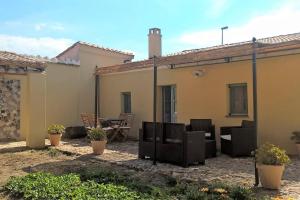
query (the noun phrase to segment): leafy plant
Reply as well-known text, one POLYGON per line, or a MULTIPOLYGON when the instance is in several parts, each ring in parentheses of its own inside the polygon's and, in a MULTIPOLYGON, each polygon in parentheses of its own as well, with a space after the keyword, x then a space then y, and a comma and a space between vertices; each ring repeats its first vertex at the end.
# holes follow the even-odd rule
POLYGON ((290 163, 290 160, 288 156, 287 155, 285 150, 279 148, 279 147, 269 143, 267 143, 262 145, 256 150, 255 157, 257 163, 267 165, 282 165, 290 163))
POLYGON ((103 129, 99 128, 92 128, 92 129, 88 131, 88 136, 91 140, 96 141, 102 141, 107 139, 107 137, 106 133, 103 129))
POLYGON ((55 134, 53 135, 57 134, 61 134, 65 133, 65 127, 62 125, 57 124, 53 124, 49 126, 48 129, 48 133, 51 134, 55 134))
POLYGON ((13 196, 19 198, 35 200, 44 199, 44 200, 61 199, 73 199, 77 200, 86 199, 94 200, 98 199, 111 200, 135 200, 142 199, 147 200, 154 199, 150 195, 141 193, 133 190, 125 186, 117 185, 109 183, 110 184, 97 183, 94 181, 90 181, 82 182, 79 176, 74 174, 70 174, 61 176, 55 176, 51 174, 47 173, 42 173, 41 172, 27 175, 23 177, 15 177, 10 179, 4 188, 13 196))
POLYGON ((291 140, 295 141, 296 144, 300 144, 300 131, 295 131, 291 134, 294 134, 291 136, 291 140))

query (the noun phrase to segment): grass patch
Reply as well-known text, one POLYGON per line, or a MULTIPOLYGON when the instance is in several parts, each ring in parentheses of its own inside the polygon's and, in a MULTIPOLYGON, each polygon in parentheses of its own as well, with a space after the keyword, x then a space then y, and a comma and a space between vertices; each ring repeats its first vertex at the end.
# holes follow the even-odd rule
POLYGON ((57 157, 62 155, 71 156, 75 155, 75 154, 70 152, 58 150, 58 149, 50 147, 47 148, 43 151, 46 151, 49 156, 52 157, 57 157))
POLYGON ((165 200, 171 199, 188 200, 250 200, 255 199, 254 194, 251 189, 238 186, 234 186, 218 183, 207 185, 198 185, 194 183, 174 183, 174 179, 172 182, 172 186, 158 187, 142 181, 127 174, 121 174, 113 171, 100 169, 102 170, 86 171, 81 172, 78 174, 69 174, 60 176, 56 176, 48 173, 33 173, 23 177, 11 178, 5 187, 5 191, 15 197, 27 199, 43 199, 47 200, 54 199, 87 199, 128 200, 142 199, 146 200, 150 199, 165 200))

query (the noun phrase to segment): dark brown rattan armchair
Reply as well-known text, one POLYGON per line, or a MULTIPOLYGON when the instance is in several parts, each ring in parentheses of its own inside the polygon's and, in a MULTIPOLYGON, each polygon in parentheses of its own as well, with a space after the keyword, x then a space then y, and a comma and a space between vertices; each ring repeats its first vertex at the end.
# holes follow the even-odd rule
POLYGON ((186 127, 188 131, 204 131, 205 133, 205 138, 206 158, 216 157, 216 149, 215 130, 215 125, 212 124, 212 120, 210 119, 191 119, 190 122, 190 124, 186 127))
POLYGON ((186 167, 189 165, 197 163, 205 164, 205 131, 186 131, 185 124, 173 123, 164 123, 164 130, 163 139, 162 143, 158 145, 159 151, 159 160, 163 162, 167 162, 182 165, 180 166, 186 167))
POLYGON ((255 137, 255 124, 253 121, 243 120, 241 126, 222 127, 220 128, 221 142, 221 152, 225 154, 227 154, 233 157, 240 156, 250 156, 251 152, 255 150, 255 142, 256 144, 255 137))
MULTIPOLYGON (((142 122, 142 129, 139 130, 139 158, 143 159, 148 158, 153 159, 154 146, 153 141, 153 135, 154 123, 152 122, 142 122)), ((161 143, 162 142, 163 128, 163 124, 158 122, 157 124, 156 122, 156 134, 157 134, 156 138, 157 144, 161 143)), ((158 147, 157 145, 157 157, 159 157, 158 147)))

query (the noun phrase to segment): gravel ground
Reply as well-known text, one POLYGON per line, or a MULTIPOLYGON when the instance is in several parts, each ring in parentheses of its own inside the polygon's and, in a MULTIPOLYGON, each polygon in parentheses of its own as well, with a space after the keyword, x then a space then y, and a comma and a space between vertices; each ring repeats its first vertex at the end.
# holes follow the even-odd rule
MULTIPOLYGON (((171 176, 180 180, 184 180, 204 182, 219 181, 250 186, 254 184, 254 170, 252 158, 233 158, 223 155, 219 155, 215 158, 207 159, 205 165, 193 166, 186 168, 168 164, 158 163, 155 167, 150 160, 141 160, 137 158, 138 146, 137 142, 130 141, 123 143, 116 143, 108 144, 104 154, 100 156, 93 155, 90 144, 84 139, 78 140, 69 140, 63 141, 59 147, 54 147, 63 152, 53 156, 50 155, 54 153, 50 150, 41 150, 37 151, 27 149, 25 142, 18 142, 0 143, 0 186, 4 185, 10 176, 21 176, 34 171, 48 171, 56 174, 60 174, 79 171, 83 169, 94 167, 104 167, 113 168, 120 171, 133 172, 135 175, 152 182, 161 183, 160 179, 164 176, 171 176)), ((300 159, 294 157, 291 164, 287 166, 284 175, 281 189, 278 191, 265 190, 260 187, 256 188, 258 196, 266 194, 274 196, 291 197, 296 199, 300 199, 300 159)), ((5 198, 2 193, 0 197, 5 198)), ((50 142, 46 141, 47 145, 50 142)))

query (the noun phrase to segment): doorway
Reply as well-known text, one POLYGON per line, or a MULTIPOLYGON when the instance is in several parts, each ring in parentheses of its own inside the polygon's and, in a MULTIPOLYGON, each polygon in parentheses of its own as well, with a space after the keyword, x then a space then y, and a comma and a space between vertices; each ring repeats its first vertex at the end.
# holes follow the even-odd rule
POLYGON ((162 116, 163 122, 173 122, 173 123, 177 121, 176 118, 177 118, 176 113, 176 86, 174 85, 170 85, 166 86, 162 86, 162 116))

